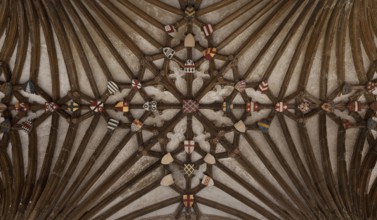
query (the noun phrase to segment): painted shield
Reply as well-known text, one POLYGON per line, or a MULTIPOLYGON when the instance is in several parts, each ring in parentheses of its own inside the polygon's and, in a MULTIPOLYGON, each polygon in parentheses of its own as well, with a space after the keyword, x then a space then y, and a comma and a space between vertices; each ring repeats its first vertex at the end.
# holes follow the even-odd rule
POLYGON ((350 121, 348 120, 343 120, 343 127, 346 129, 350 128, 352 125, 350 121))
POLYGON ((177 32, 176 28, 172 25, 165 25, 164 28, 167 33, 172 37, 174 38, 175 37, 177 32))
POLYGON ((245 133, 246 131, 246 126, 242 120, 239 120, 238 122, 234 124, 234 128, 238 131, 242 133, 245 133))
POLYGON ((368 82, 366 86, 367 91, 369 92, 373 92, 375 90, 375 86, 376 86, 374 82, 368 82))
POLYGON ((278 102, 275 106, 275 110, 278 112, 283 112, 287 110, 288 108, 287 104, 283 102, 278 102))
POLYGON ((270 121, 268 119, 264 119, 260 121, 257 124, 260 131, 264 133, 268 133, 268 132, 270 125, 270 121))
POLYGON ((267 81, 263 81, 259 84, 258 88, 257 92, 258 91, 262 93, 266 92, 267 90, 268 92, 268 82, 267 81))
POLYGON ((141 130, 143 126, 143 123, 141 122, 137 119, 135 119, 131 125, 131 131, 136 132, 141 130))
POLYGON ((119 88, 115 82, 111 81, 109 81, 107 85, 108 92, 111 94, 113 94, 119 91, 119 88))
POLYGON ((214 185, 214 182, 212 178, 206 175, 204 175, 202 180, 201 183, 206 186, 209 187, 214 185))
POLYGON ((107 124, 107 128, 111 131, 115 130, 115 128, 119 125, 119 121, 112 118, 110 118, 107 124))
POLYGON ((175 52, 172 48, 168 47, 164 47, 163 50, 164 55, 169 59, 172 59, 175 53, 175 52))
POLYGON ((208 164, 212 165, 216 163, 216 159, 212 154, 208 153, 207 153, 205 157, 203 158, 204 162, 206 162, 208 164))
POLYGON ((194 202, 194 195, 190 194, 191 195, 183 195, 183 203, 186 208, 188 208, 192 207, 192 206, 194 202))
POLYGON ((33 122, 31 120, 27 120, 23 122, 22 121, 20 128, 21 126, 21 128, 24 132, 28 134, 32 130, 33 126, 33 122))
POLYGON ((190 6, 189 6, 185 9, 185 13, 186 17, 190 18, 194 17, 196 12, 194 7, 190 6))
POLYGON ((240 80, 242 81, 237 82, 234 87, 235 89, 241 93, 245 91, 246 86, 246 82, 244 80, 240 80))
POLYGON ((203 26, 202 29, 206 37, 210 36, 213 32, 213 28, 211 24, 207 24, 203 26))
POLYGON ((135 79, 134 78, 131 82, 132 88, 136 90, 138 90, 142 88, 142 84, 140 83, 141 82, 135 79))
POLYGON ((347 108, 350 112, 357 112, 361 111, 361 103, 357 101, 353 101, 353 102, 348 103, 347 108))
POLYGON ((185 140, 184 143, 184 149, 187 154, 191 154, 193 151, 195 147, 195 142, 192 140, 185 140))
POLYGON ((190 58, 188 61, 187 59, 184 65, 184 72, 187 73, 195 73, 195 64, 190 58))
POLYGON ((185 175, 187 175, 189 177, 194 173, 195 169, 194 164, 184 164, 184 171, 185 175))
POLYGON ((172 157, 171 153, 168 153, 164 155, 161 160, 161 164, 166 165, 167 165, 173 162, 174 160, 173 155, 172 157))
POLYGON ((183 100, 183 112, 186 113, 196 113, 194 112, 198 111, 199 107, 199 103, 197 101, 193 100, 185 99, 187 100, 183 100))
POLYGON ((104 110, 104 103, 101 101, 92 101, 90 104, 90 109, 95 112, 103 112, 104 110))
POLYGON ((246 112, 256 112, 260 110, 260 107, 258 103, 257 102, 249 101, 246 103, 246 112))
POLYGON ((125 101, 119 101, 121 102, 117 102, 115 106, 114 105, 115 111, 125 112, 128 112, 129 110, 129 103, 125 101))
POLYGON ((309 101, 305 100, 303 101, 297 106, 298 110, 305 114, 311 111, 310 105, 311 103, 309 101))
POLYGON ((74 112, 78 110, 79 109, 79 105, 75 102, 72 100, 68 103, 67 104, 67 110, 71 112, 74 112))
POLYGON ((30 108, 28 103, 21 102, 17 102, 15 105, 15 109, 17 113, 24 113, 28 111, 29 111, 30 108))
POLYGON ((208 48, 203 51, 203 55, 207 60, 211 60, 216 55, 217 49, 215 48, 208 48))
POLYGON ((229 103, 229 101, 225 101, 224 103, 223 101, 223 111, 229 113, 233 108, 233 104, 229 103))
POLYGON ((323 103, 321 107, 324 111, 329 112, 333 112, 334 110, 334 104, 332 103, 323 103))
POLYGON ((147 111, 150 111, 155 112, 157 109, 157 102, 155 101, 151 101, 147 102, 143 104, 143 108, 147 111))
POLYGON ((172 174, 168 174, 162 178, 160 182, 160 185, 163 186, 169 186, 174 184, 174 180, 172 174))
POLYGON ((46 102, 45 105, 45 111, 48 112, 54 112, 59 109, 59 107, 56 103, 52 102, 46 102))

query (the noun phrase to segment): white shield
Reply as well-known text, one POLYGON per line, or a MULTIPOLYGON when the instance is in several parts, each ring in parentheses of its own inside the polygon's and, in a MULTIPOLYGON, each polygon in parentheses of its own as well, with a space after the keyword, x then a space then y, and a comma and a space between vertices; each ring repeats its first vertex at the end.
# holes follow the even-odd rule
POLYGON ((164 155, 161 160, 161 164, 166 165, 167 165, 173 162, 174 160, 174 159, 170 153, 168 153, 164 155))
POLYGON ((174 180, 172 174, 169 174, 165 176, 161 179, 160 184, 162 186, 169 186, 174 184, 174 180))
POLYGON ((216 159, 215 158, 212 154, 208 153, 207 154, 204 158, 204 160, 207 164, 211 164, 212 165, 216 163, 216 159))

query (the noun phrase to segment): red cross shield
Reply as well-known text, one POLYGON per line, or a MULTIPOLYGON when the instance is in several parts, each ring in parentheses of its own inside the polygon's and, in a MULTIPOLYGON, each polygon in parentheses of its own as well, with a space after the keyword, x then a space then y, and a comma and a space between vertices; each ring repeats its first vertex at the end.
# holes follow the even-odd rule
POLYGON ((183 203, 186 208, 192 207, 192 206, 194 202, 194 195, 183 195, 183 203))
POLYGON ((184 147, 185 151, 187 154, 191 154, 193 151, 195 146, 195 142, 192 140, 185 140, 184 143, 184 147))

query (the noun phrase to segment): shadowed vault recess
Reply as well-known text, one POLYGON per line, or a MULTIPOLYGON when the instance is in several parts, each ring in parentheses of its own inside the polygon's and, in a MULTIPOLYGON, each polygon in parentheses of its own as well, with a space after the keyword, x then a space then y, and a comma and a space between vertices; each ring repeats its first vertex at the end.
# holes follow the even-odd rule
POLYGON ((377 219, 376 143, 377 125, 377 46, 377 0, 334 0, 330 1, 290 0, 54 0, 0 0, 0 205, 0 219, 56 220, 95 219, 300 219, 377 219))

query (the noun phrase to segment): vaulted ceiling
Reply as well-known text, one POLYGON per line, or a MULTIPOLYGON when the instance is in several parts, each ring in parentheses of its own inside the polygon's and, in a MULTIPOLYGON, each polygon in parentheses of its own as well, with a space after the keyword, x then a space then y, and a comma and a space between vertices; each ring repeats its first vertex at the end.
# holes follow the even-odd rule
POLYGON ((377 219, 376 145, 377 117, 376 87, 377 55, 377 0, 296 1, 252 0, 0 0, 0 90, 1 94, 0 191, 0 219, 280 219, 377 219))

